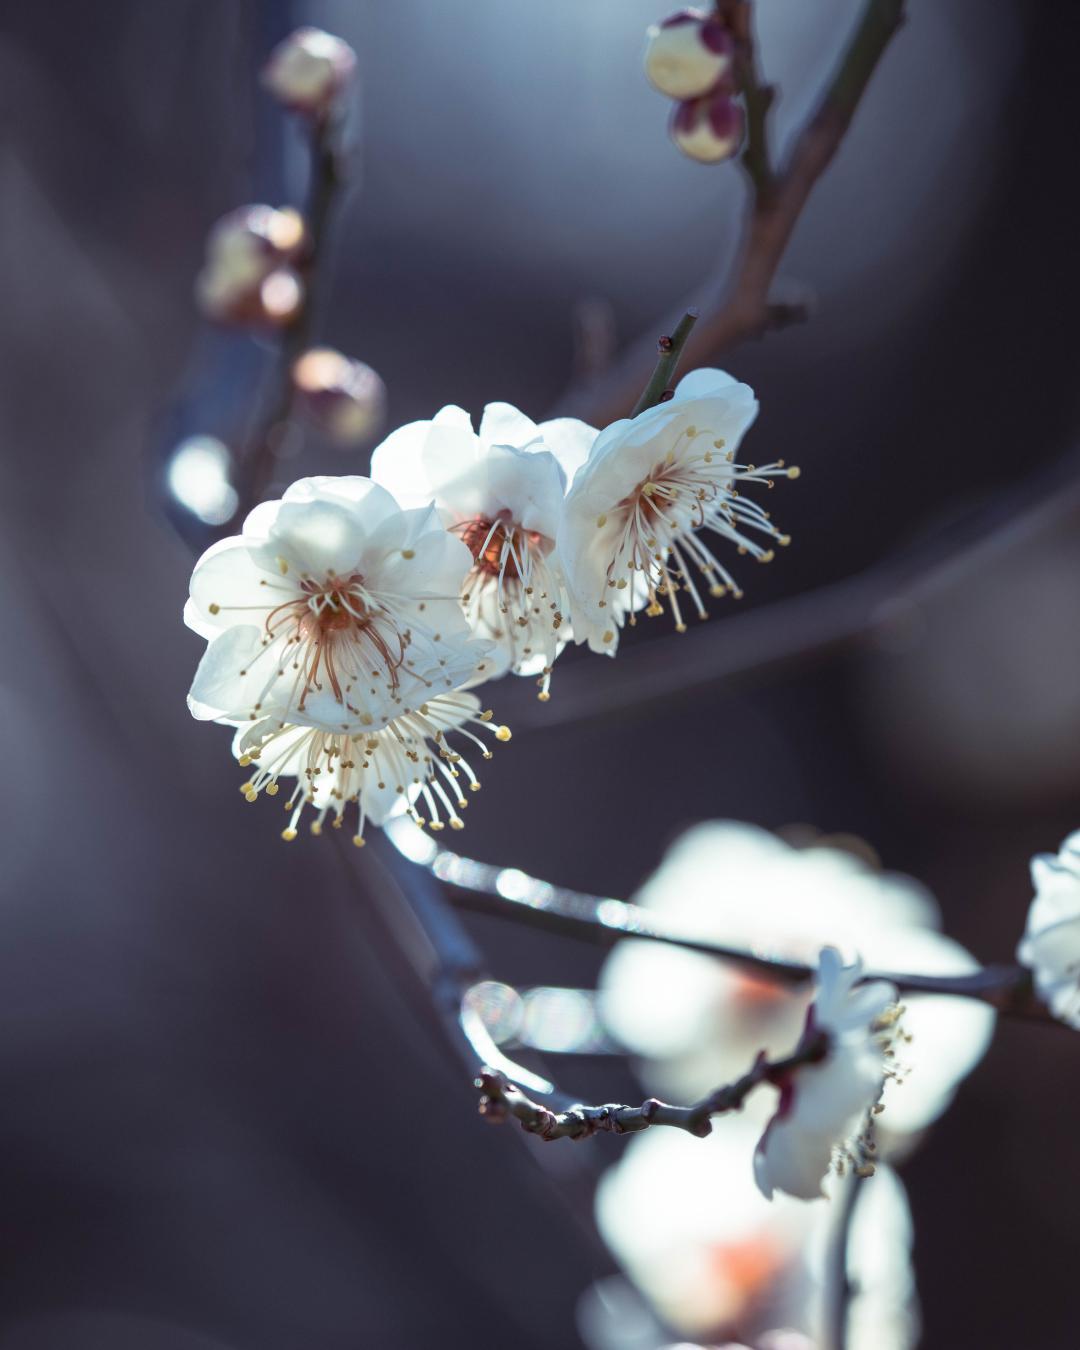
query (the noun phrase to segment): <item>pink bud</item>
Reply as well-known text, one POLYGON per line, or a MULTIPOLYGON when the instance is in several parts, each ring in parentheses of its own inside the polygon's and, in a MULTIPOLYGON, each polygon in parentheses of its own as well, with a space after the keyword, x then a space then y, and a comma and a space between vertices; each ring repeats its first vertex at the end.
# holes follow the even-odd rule
POLYGON ((279 210, 262 204, 239 208, 221 218, 212 228, 207 239, 205 263, 196 281, 196 298, 207 317, 226 324, 280 326, 293 320, 304 303, 304 287, 293 265, 303 255, 308 243, 304 219, 292 207, 279 210))
POLYGON ((671 136, 678 148, 690 158, 702 163, 715 163, 731 157, 738 149, 742 139, 744 121, 741 107, 726 90, 709 96, 679 103, 671 120, 671 136))
POLYGON ((381 378, 367 365, 330 348, 312 348, 298 358, 293 367, 292 378, 298 405, 311 422, 333 441, 344 448, 354 446, 372 437, 380 428, 385 414, 386 390, 381 378))
POLYGON ((352 48, 340 38, 313 27, 303 27, 293 32, 274 49, 262 72, 262 82, 278 101, 291 110, 316 118, 323 118, 328 114, 352 79, 357 59, 352 48))
POLYGON ((670 97, 681 100, 705 95, 731 71, 734 43, 729 30, 712 15, 696 10, 684 10, 649 28, 644 58, 646 75, 655 88, 670 97))

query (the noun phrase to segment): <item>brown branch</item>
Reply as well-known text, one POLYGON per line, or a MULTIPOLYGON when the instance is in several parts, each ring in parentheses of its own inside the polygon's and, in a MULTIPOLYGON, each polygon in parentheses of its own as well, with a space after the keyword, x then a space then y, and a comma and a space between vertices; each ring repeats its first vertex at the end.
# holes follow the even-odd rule
MULTIPOLYGON (((809 196, 839 148, 863 94, 889 42, 903 22, 905 0, 866 0, 862 17, 817 108, 798 135, 784 167, 774 175, 769 168, 764 130, 772 91, 759 83, 749 40, 742 42, 739 66, 742 91, 747 102, 748 138, 742 162, 751 183, 751 201, 731 286, 715 278, 704 287, 708 301, 701 303, 702 317, 684 352, 688 366, 699 365, 740 341, 764 333, 778 314, 768 301, 773 280, 809 196)), ((626 413, 648 376, 651 337, 635 344, 602 380, 566 392, 557 410, 603 426, 626 413)), ((665 327, 661 320, 650 331, 665 327)))
POLYGON ((486 1066, 475 1081, 480 1093, 479 1112, 493 1123, 500 1123, 513 1116, 525 1130, 548 1142, 559 1138, 586 1139, 603 1132, 619 1135, 637 1133, 653 1126, 669 1126, 702 1138, 711 1134, 712 1117, 740 1109, 751 1092, 763 1083, 777 1083, 798 1066, 822 1061, 827 1051, 827 1038, 819 1032, 786 1058, 769 1062, 762 1051, 749 1071, 730 1084, 724 1085, 691 1106, 676 1106, 650 1097, 637 1106, 614 1104, 592 1106, 576 1103, 558 1112, 532 1099, 504 1074, 486 1066))

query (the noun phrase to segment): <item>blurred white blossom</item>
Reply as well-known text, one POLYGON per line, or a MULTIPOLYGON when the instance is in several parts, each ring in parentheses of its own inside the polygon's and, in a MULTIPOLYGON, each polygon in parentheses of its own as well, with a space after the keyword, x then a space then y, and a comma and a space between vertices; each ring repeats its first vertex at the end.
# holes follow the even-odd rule
MULTIPOLYGON (((909 878, 877 871, 848 851, 830 847, 794 848, 766 831, 733 822, 709 822, 686 832, 634 899, 680 932, 769 957, 812 963, 822 945, 833 945, 850 959, 859 953, 874 970, 962 976, 979 965, 959 944, 937 931, 941 919, 931 895, 909 878)), ((641 1070, 650 1090, 692 1100, 743 1073, 761 1047, 775 1056, 789 1050, 804 1024, 809 994, 791 990, 732 964, 661 943, 623 942, 606 962, 601 980, 603 1017, 613 1034, 644 1058, 641 1070)), ((945 1110, 959 1082, 979 1062, 993 1033, 994 1011, 980 1002, 937 995, 905 995, 904 1031, 910 1038, 899 1057, 900 1075, 886 1085, 878 1140, 884 1150, 904 1144, 945 1110)))
POLYGON ((394 432, 373 452, 371 476, 408 505, 434 504, 447 528, 468 546, 472 562, 462 590, 462 604, 474 634, 495 644, 494 673, 538 674, 542 698, 547 696, 551 667, 569 634, 568 603, 555 543, 568 479, 584 463, 597 434, 594 429, 574 419, 559 419, 538 425, 507 403, 492 403, 485 408, 477 434, 466 411, 452 406, 444 408, 432 420, 412 423, 394 432))
POLYGON ((1041 854, 1032 859, 1031 871, 1035 894, 1029 910, 1025 934, 1017 949, 1017 959, 1033 971, 1037 991, 1057 1018, 1074 1028, 1080 1029, 1080 831, 1066 838, 1057 855, 1041 854))
MULTIPOLYGON (((851 1184, 833 1176, 825 1187, 831 1199, 804 1203, 780 1194, 768 1202, 755 1186, 750 1165, 757 1127, 742 1115, 718 1118, 710 1137, 697 1141, 677 1131, 654 1129, 628 1140, 617 1162, 603 1175, 597 1191, 596 1215, 601 1234, 623 1269, 660 1315, 678 1334, 710 1342, 736 1334, 755 1346, 771 1346, 780 1326, 820 1343, 827 1252, 836 1216, 835 1196, 840 1185, 851 1184)), ((848 1251, 848 1274, 853 1288, 849 1311, 849 1350, 910 1350, 916 1341, 917 1319, 911 1259, 911 1221, 902 1184, 889 1167, 880 1165, 873 1180, 860 1185, 848 1251)))
POLYGON ((857 1138, 865 1133, 884 1086, 891 1030, 895 1020, 896 987, 883 980, 859 984, 864 970, 860 961, 845 966, 836 948, 824 948, 820 954, 815 997, 808 1012, 800 1049, 824 1039, 824 1057, 788 1070, 779 1082, 780 1101, 755 1150, 754 1175, 763 1194, 771 1199, 776 1188, 808 1201, 822 1194, 822 1182, 834 1164, 842 1176, 849 1164, 860 1174, 873 1171, 872 1164, 864 1164, 857 1138))
POLYGON ((210 642, 192 684, 188 703, 195 718, 243 722, 267 720, 313 728, 334 736, 363 736, 420 707, 429 698, 458 688, 483 668, 486 646, 473 642, 457 598, 471 559, 466 546, 445 530, 433 509, 403 510, 387 491, 364 477, 306 478, 292 485, 280 500, 261 503, 247 517, 241 534, 212 545, 195 566, 184 620, 210 642))
POLYGON ((356 64, 355 52, 343 39, 313 27, 302 27, 290 34, 272 52, 262 72, 263 84, 284 106, 316 118, 326 117, 353 78, 356 64))
POLYGON ((729 572, 701 538, 708 530, 764 563, 772 559, 773 551, 756 541, 751 531, 783 545, 788 542, 761 507, 741 494, 748 483, 771 485, 776 476, 797 476, 780 462, 759 468, 734 463, 736 448, 756 417, 758 404, 751 390, 720 370, 700 369, 684 377, 671 398, 631 419, 618 420, 599 434, 568 492, 558 543, 572 603, 571 615, 575 641, 587 641, 594 651, 614 653, 625 617, 645 605, 650 616, 662 613, 666 602, 679 631, 685 631, 688 612, 707 617, 703 595, 741 594, 729 572))
POLYGON ((675 99, 688 99, 708 93, 720 80, 731 72, 734 45, 731 33, 714 15, 699 10, 685 9, 650 27, 647 32, 644 64, 647 77, 658 91, 675 99))
POLYGON ((196 280, 196 298, 207 317, 222 323, 276 327, 290 323, 297 315, 304 304, 304 288, 295 266, 307 247, 307 232, 302 216, 292 208, 277 209, 263 204, 240 207, 220 219, 207 236, 205 263, 196 280))

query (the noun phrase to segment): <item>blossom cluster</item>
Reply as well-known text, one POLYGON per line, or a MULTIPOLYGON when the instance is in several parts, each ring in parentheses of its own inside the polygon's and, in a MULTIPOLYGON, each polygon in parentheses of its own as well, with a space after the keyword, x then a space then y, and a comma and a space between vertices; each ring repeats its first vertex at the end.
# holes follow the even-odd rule
POLYGON ((372 454, 371 476, 306 478, 251 511, 240 534, 211 546, 194 568, 185 621, 209 642, 188 698, 194 716, 235 726, 235 756, 254 771, 242 789, 248 800, 277 795, 281 778, 296 781, 286 796, 288 840, 310 807, 313 832, 351 820, 354 840, 400 811, 435 829, 461 828, 468 790, 480 787, 474 764, 491 756, 490 741, 511 739, 472 691, 507 672, 536 679, 545 701, 558 654, 571 641, 614 655, 622 626, 668 610, 681 633, 690 614, 707 617, 706 597, 742 593, 714 550, 718 539, 763 562, 787 539, 742 488, 798 473, 779 462, 759 467, 736 462, 736 451, 758 410, 753 391, 719 370, 698 370, 683 378, 670 400, 599 431, 571 418, 537 424, 508 404, 488 404, 477 430, 457 406, 393 432, 372 454))
POLYGON ((648 28, 644 61, 646 76, 658 91, 676 101, 670 125, 671 137, 680 150, 690 158, 703 163, 715 163, 733 156, 743 139, 745 116, 735 96, 734 65, 736 44, 731 30, 718 14, 695 9, 685 9, 648 28))

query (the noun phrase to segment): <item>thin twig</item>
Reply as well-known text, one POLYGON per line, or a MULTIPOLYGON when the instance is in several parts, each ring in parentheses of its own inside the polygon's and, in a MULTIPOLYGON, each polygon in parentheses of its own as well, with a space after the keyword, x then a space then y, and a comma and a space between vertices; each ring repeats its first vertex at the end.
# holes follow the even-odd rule
MULTIPOLYGON (((809 196, 843 141, 854 113, 889 42, 902 23, 906 0, 866 0, 862 16, 818 107, 798 134, 784 167, 774 175, 768 171, 763 138, 769 99, 764 87, 757 84, 756 68, 743 66, 744 92, 748 99, 748 159, 743 162, 751 183, 751 203, 731 284, 714 277, 689 302, 701 303, 702 318, 683 353, 688 366, 703 364, 737 342, 764 333, 778 312, 768 304, 770 287, 809 196), (703 303, 701 292, 709 294, 709 304, 703 303)), ((601 381, 571 388, 559 402, 557 412, 602 425, 624 415, 647 377, 652 345, 651 338, 635 344, 601 381)))
POLYGON ((654 371, 631 413, 632 418, 662 402, 669 389, 676 369, 687 341, 698 317, 697 309, 688 309, 670 336, 664 335, 659 338, 657 346, 658 359, 654 371))
POLYGON ((822 1061, 828 1049, 827 1038, 819 1032, 791 1055, 771 1062, 761 1053, 750 1070, 735 1081, 717 1089, 698 1102, 689 1106, 672 1105, 650 1097, 637 1106, 609 1104, 593 1106, 576 1103, 559 1112, 533 1100, 504 1074, 487 1067, 475 1080, 480 1093, 480 1113, 495 1124, 512 1117, 518 1120, 524 1130, 548 1142, 559 1138, 586 1139, 603 1132, 621 1135, 640 1132, 655 1125, 680 1129, 702 1139, 711 1133, 713 1117, 739 1109, 753 1090, 764 1083, 779 1083, 798 1066, 822 1061))
MULTIPOLYGON (((499 886, 505 870, 447 852, 440 852, 431 867, 447 887, 448 900, 457 908, 509 920, 609 949, 629 937, 657 941, 731 962, 777 984, 794 987, 809 985, 817 969, 809 964, 763 955, 678 931, 666 926, 643 908, 628 902, 563 889, 515 871, 511 895, 499 886)), ((988 1004, 1002 1014, 1019 1019, 1060 1025, 1036 994, 1029 971, 1019 965, 990 965, 962 975, 928 975, 910 972, 867 971, 864 980, 890 980, 902 994, 926 994, 967 998, 988 1004)))

